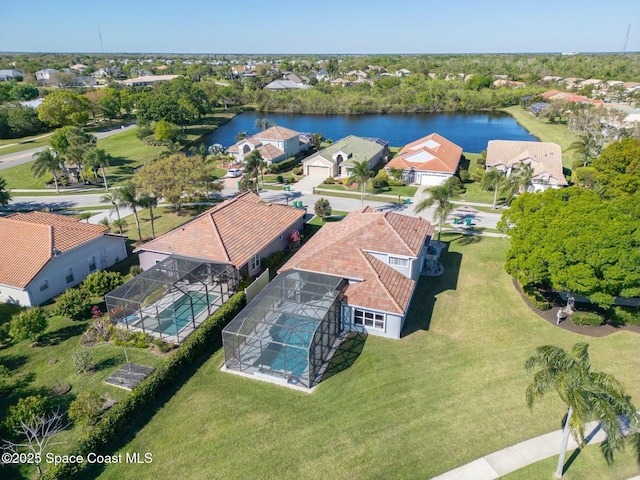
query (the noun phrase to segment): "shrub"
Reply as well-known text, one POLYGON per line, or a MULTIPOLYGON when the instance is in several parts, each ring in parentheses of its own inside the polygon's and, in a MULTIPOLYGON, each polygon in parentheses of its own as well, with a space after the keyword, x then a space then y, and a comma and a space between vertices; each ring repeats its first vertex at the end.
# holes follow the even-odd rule
POLYGON ((80 287, 82 289, 90 296, 103 296, 118 287, 124 283, 122 276, 119 272, 103 271, 98 270, 90 274, 82 283, 80 287))
POLYGON ((477 159, 477 165, 484 168, 486 165, 486 158, 481 158, 477 159))
POLYGON ((272 173, 277 173, 289 170, 296 165, 298 161, 294 156, 288 159, 277 163, 272 163, 269 168, 272 173))
POLYGON ((576 325, 580 325, 597 326, 602 325, 604 318, 603 316, 595 312, 577 311, 571 315, 571 322, 576 325))
POLYGON ((35 342, 39 339, 48 325, 48 320, 44 312, 40 307, 36 307, 25 310, 13 316, 9 328, 9 335, 14 342, 20 342, 26 339, 29 339, 35 342))
POLYGON ((88 318, 91 314, 92 303, 84 289, 76 288, 72 288, 67 290, 57 297, 53 309, 53 313, 56 315, 60 315, 67 316, 72 319, 77 320, 88 318))
POLYGON ((80 347, 74 351, 72 355, 72 359, 73 363, 76 368, 76 373, 85 373, 89 371, 94 367, 93 363, 93 359, 92 352, 88 348, 80 347))
POLYGON ((82 426, 89 426, 94 424, 99 417, 103 410, 103 401, 98 393, 94 391, 89 390, 81 393, 78 396, 69 406, 68 415, 69 419, 75 423, 82 426))
POLYGON ((140 275, 143 271, 142 267, 139 265, 132 265, 129 271, 130 274, 135 277, 135 276, 140 275))
POLYGON ((404 184, 405 183, 401 180, 391 179, 388 181, 388 185, 393 187, 394 186, 403 186, 404 184))
POLYGON ((292 172, 295 175, 302 175, 304 170, 302 166, 298 166, 293 169, 292 172))
POLYGON ((332 209, 330 204, 328 200, 321 197, 314 205, 314 213, 321 218, 326 218, 332 215, 332 209))
POLYGON ((371 183, 373 188, 376 189, 380 189, 385 188, 389 186, 389 178, 385 171, 384 170, 380 170, 376 176, 372 179, 371 183))
POLYGON ((270 268, 270 269, 278 265, 280 261, 281 261, 284 254, 284 252, 280 251, 278 251, 263 259, 262 260, 262 265, 266 268, 270 268))
POLYGON ((20 425, 20 422, 29 422, 35 417, 41 417, 49 409, 50 405, 49 398, 39 395, 29 396, 19 399, 17 404, 8 408, 7 416, 5 422, 5 426, 10 432, 14 432, 14 429, 20 425))
POLYGON ((620 324, 629 325, 633 325, 640 326, 640 310, 636 308, 617 306, 615 306, 613 310, 613 317, 616 323, 620 324))
POLYGON ((277 175, 276 177, 276 181, 279 183, 284 183, 284 177, 281 175, 277 175))
POLYGON ((147 137, 153 135, 153 130, 150 125, 148 125, 138 124, 136 133, 136 137, 141 140, 142 140, 147 137))
POLYGON ((543 297, 535 286, 531 285, 521 286, 522 294, 527 298, 534 308, 541 310, 547 310, 551 308, 550 303, 543 297))
MULTIPOLYGON (((229 300, 210 317, 161 365, 136 387, 131 393, 105 413, 93 428, 80 438, 77 444, 71 449, 70 454, 86 456, 90 452, 97 452, 108 443, 121 434, 135 416, 148 409, 158 396, 168 391, 190 365, 209 357, 211 353, 221 346, 221 330, 246 306, 246 296, 242 293, 238 293, 229 300)), ((47 470, 42 478, 47 479, 68 479, 78 473, 84 466, 76 463, 62 463, 47 470)))
POLYGON ((10 322, 6 322, 0 325, 0 344, 8 344, 11 340, 10 333, 10 322))
POLYGON ((322 183, 325 184, 335 184, 336 182, 334 178, 332 177, 326 177, 328 178, 324 179, 322 183))
POLYGON ((468 183, 470 180, 470 175, 468 170, 466 169, 460 169, 459 171, 459 175, 462 182, 464 183, 468 183))

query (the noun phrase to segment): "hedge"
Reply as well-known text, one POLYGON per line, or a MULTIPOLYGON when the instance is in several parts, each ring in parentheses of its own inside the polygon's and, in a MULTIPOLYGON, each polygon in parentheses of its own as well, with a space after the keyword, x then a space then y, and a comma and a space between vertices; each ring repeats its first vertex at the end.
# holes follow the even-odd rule
MULTIPOLYGON (((92 430, 82 436, 69 454, 86 456, 90 452, 98 452, 125 430, 135 416, 148 408, 153 401, 176 382, 187 367, 207 352, 220 346, 221 342, 221 330, 246 306, 246 298, 244 292, 238 292, 200 326, 171 356, 141 383, 123 400, 112 407, 95 426, 92 430)), ((85 464, 68 463, 55 466, 47 470, 41 478, 49 480, 57 479, 66 480, 80 473, 85 464)))
POLYGON ((576 325, 580 325, 597 326, 602 325, 604 321, 604 317, 597 313, 593 312, 579 311, 575 311, 571 316, 571 322, 576 325))
POLYGON ((636 308, 629 307, 615 306, 613 310, 613 316, 616 323, 626 325, 633 325, 640 326, 640 309, 636 308))
POLYGON ((296 165, 300 161, 296 158, 292 157, 288 159, 277 163, 273 163, 269 166, 269 170, 273 173, 277 173, 285 171, 290 169, 296 165))
POLYGON ((551 308, 550 304, 540 293, 535 287, 530 285, 524 286, 521 285, 521 289, 523 293, 523 295, 527 298, 534 308, 541 310, 547 310, 551 308))

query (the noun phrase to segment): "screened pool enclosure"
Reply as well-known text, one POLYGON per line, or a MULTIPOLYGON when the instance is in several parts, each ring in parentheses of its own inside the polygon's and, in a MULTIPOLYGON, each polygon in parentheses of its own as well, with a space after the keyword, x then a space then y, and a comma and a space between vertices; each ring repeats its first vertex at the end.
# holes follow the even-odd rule
POLYGON ((344 281, 341 277, 293 270, 280 274, 259 293, 236 318, 223 329, 223 341, 226 369, 279 382, 298 385, 309 388, 318 383, 322 368, 340 332, 340 297, 344 281))
POLYGON ((211 315, 237 291, 238 273, 233 265, 172 255, 105 296, 106 305, 111 321, 130 330, 143 332, 168 342, 181 343, 207 318, 211 315))

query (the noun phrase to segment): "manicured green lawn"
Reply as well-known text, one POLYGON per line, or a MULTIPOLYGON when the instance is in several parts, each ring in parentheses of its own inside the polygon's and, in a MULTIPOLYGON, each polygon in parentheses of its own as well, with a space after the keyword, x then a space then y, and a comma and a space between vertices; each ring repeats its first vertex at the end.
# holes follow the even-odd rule
POLYGON ((344 478, 428 478, 515 443, 559 428, 565 409, 560 400, 550 394, 531 413, 525 403, 524 392, 529 381, 522 366, 536 346, 552 343, 566 348, 578 341, 588 340, 594 369, 605 369, 619 378, 638 402, 637 386, 640 381, 638 335, 623 331, 604 338, 585 338, 548 324, 527 308, 503 269, 507 240, 446 235, 442 239, 452 242, 444 258, 445 276, 435 279, 422 279, 416 290, 402 340, 397 341, 369 336, 363 344, 351 342, 352 349, 341 357, 342 361, 311 395, 221 372, 223 352, 216 352, 155 415, 119 452, 152 452, 154 463, 140 466, 114 465, 106 467, 99 478, 118 479, 133 476, 137 479, 176 478, 300 478, 313 479, 344 478))
MULTIPOLYGON (((180 214, 176 213, 173 208, 167 207, 158 207, 154 209, 154 226, 156 237, 173 229, 193 219, 198 214, 202 211, 188 208, 183 208, 180 214)), ((150 217, 148 208, 138 212, 143 242, 152 238, 150 217)), ((123 218, 127 221, 128 226, 123 232, 131 241, 138 242, 138 234, 133 214, 123 218)))
POLYGON ((316 215, 307 223, 316 226, 322 226, 329 222, 333 222, 342 220, 349 212, 339 211, 334 209, 331 216, 324 220, 316 215))
POLYGON ((0 141, 0 145, 10 145, 0 148, 0 156, 3 155, 19 152, 47 145, 49 137, 37 138, 47 134, 40 134, 35 136, 27 137, 16 139, 4 139, 0 141), (11 145, 17 143, 17 145, 11 145))
MULTIPOLYGON (((415 186, 408 186, 392 186, 379 189, 375 189, 369 186, 366 188, 366 194, 373 195, 380 194, 393 196, 412 197, 419 188, 415 186)), ((348 189, 339 184, 319 184, 318 188, 359 195, 362 191, 358 189, 348 189)))
POLYGON ((36 178, 31 174, 31 169, 33 162, 29 162, 6 169, 0 171, 0 177, 2 177, 6 180, 8 188, 25 189, 42 189, 46 188, 45 184, 54 178, 48 174, 43 175, 42 177, 36 178))
POLYGON ((551 142, 559 144, 563 153, 563 166, 570 169, 573 161, 580 157, 574 151, 567 151, 570 146, 577 138, 575 134, 569 130, 565 124, 553 124, 546 121, 541 121, 527 110, 523 110, 520 106, 513 106, 503 109, 507 112, 512 115, 519 124, 541 141, 547 142, 551 142))
MULTIPOLYGON (((626 480, 638 475, 638 466, 633 454, 633 450, 630 446, 620 453, 616 453, 615 462, 611 467, 607 465, 598 445, 592 445, 583 450, 568 452, 565 458, 565 467, 564 480, 626 480), (568 460, 574 456, 574 461, 567 467, 568 460)), ((553 456, 500 478, 505 480, 554 479, 554 473, 557 466, 558 456, 553 456)))

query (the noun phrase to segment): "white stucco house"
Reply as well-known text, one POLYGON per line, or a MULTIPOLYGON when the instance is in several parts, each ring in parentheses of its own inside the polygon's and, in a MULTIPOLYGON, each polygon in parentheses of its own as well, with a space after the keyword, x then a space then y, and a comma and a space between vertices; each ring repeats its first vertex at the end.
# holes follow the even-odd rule
POLYGON ((387 170, 394 168, 403 170, 403 180, 407 183, 417 185, 430 186, 441 185, 457 173, 462 156, 463 148, 436 133, 432 133, 403 147, 393 159, 386 166, 387 170))
POLYGON ((380 212, 366 207, 349 213, 341 222, 328 223, 313 236, 278 272, 283 273, 296 270, 331 275, 344 278, 346 282, 342 292, 340 312, 341 328, 399 340, 417 281, 425 269, 431 252, 429 248, 434 228, 432 224, 424 218, 403 215, 391 212, 380 212))
POLYGON ((519 141, 493 140, 488 142, 486 168, 495 168, 504 172, 507 177, 517 170, 524 164, 530 165, 533 171, 531 191, 542 191, 552 188, 561 188, 569 185, 563 173, 562 158, 562 151, 560 145, 549 142, 535 142, 519 141))
POLYGON ((105 227, 81 222, 76 218, 63 215, 39 212, 19 213, 0 218, 0 298, 0 302, 14 304, 27 307, 38 305, 60 294, 68 288, 76 286, 94 271, 107 268, 127 257, 126 237, 108 233, 105 227))
POLYGON ((232 154, 238 162, 243 162, 246 156, 254 150, 258 150, 267 164, 277 163, 281 161, 294 156, 310 147, 311 143, 308 135, 280 126, 273 126, 252 136, 246 138, 234 144, 227 149, 228 153, 232 154))
POLYGON ((54 76, 60 71, 53 69, 48 68, 46 69, 40 70, 35 73, 36 79, 40 85, 48 84, 52 81, 54 76))
POLYGON ((13 69, 0 69, 0 81, 11 81, 24 78, 25 74, 22 72, 18 70, 11 68, 13 69))
POLYGON ((388 159, 388 142, 377 138, 364 138, 351 135, 335 142, 306 159, 303 163, 304 174, 321 179, 332 177, 346 178, 352 175, 353 166, 357 162, 366 161, 370 169, 380 162, 388 159))

